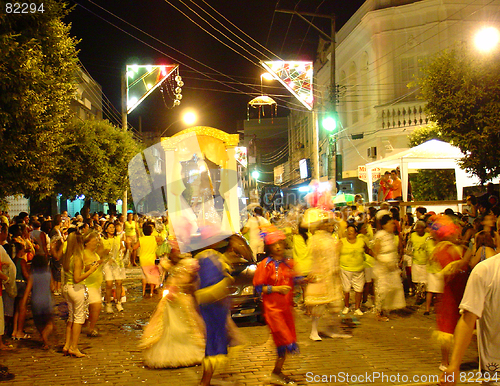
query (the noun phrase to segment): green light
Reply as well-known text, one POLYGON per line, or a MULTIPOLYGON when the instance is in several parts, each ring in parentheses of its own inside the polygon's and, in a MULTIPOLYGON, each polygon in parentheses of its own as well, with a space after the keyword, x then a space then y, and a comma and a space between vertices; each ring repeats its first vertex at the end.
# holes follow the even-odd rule
POLYGON ((254 170, 251 175, 253 175, 251 176, 255 179, 258 179, 260 175, 260 173, 256 170, 254 170))
POLYGON ((328 131, 331 132, 335 131, 337 128, 337 123, 336 119, 330 116, 329 116, 325 118, 324 118, 322 122, 323 128, 328 131))

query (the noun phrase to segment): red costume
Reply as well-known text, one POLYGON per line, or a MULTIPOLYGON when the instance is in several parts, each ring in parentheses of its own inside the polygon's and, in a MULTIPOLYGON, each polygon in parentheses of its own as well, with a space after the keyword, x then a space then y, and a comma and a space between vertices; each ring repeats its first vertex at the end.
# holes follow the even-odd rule
MULTIPOLYGON (((467 271, 461 271, 451 276, 445 277, 445 282, 444 291, 440 298, 436 308, 436 315, 438 330, 445 333, 453 334, 458 321, 460 319, 459 306, 462 299, 467 281, 468 275, 467 271)), ((461 260, 461 250, 455 245, 447 241, 443 241, 437 244, 433 252, 432 258, 440 265, 442 269, 454 261, 461 260)))
POLYGON ((275 343, 278 349, 278 356, 283 357, 287 352, 298 352, 298 347, 296 341, 296 334, 293 313, 293 290, 295 273, 293 269, 293 261, 287 260, 278 261, 268 257, 259 263, 256 270, 253 281, 255 287, 258 292, 262 293, 263 301, 264 314, 267 324, 270 329, 275 343), (262 291, 263 286, 279 286, 286 285, 293 288, 285 295, 276 292, 268 294, 262 291))

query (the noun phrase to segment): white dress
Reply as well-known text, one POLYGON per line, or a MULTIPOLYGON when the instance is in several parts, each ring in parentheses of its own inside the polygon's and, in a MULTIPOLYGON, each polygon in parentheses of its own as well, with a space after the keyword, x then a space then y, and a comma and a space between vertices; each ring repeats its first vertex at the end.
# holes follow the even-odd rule
POLYGON ((195 259, 183 259, 176 265, 170 268, 166 287, 173 296, 164 296, 159 303, 143 333, 139 346, 143 351, 144 364, 151 368, 171 368, 191 366, 200 364, 205 354, 204 326, 201 317, 197 312, 193 295, 194 289, 193 281, 196 263, 195 259))
POLYGON ((406 303, 404 295, 404 291, 401 279, 401 274, 398 263, 397 247, 394 240, 394 235, 389 233, 384 230, 379 230, 375 236, 375 242, 380 242, 380 250, 378 254, 375 258, 375 263, 373 269, 373 274, 375 278, 375 308, 378 312, 384 310, 388 311, 406 307, 406 303))
MULTIPOLYGON (((310 276, 314 277, 314 281, 308 284, 305 291, 304 301, 307 306, 326 306, 332 311, 337 311, 341 309, 343 295, 341 283, 339 257, 337 251, 337 241, 327 232, 323 230, 318 230, 308 240, 308 252, 312 259, 310 276)), ((314 316, 320 316, 324 310, 324 307, 317 308, 312 311, 314 316)))

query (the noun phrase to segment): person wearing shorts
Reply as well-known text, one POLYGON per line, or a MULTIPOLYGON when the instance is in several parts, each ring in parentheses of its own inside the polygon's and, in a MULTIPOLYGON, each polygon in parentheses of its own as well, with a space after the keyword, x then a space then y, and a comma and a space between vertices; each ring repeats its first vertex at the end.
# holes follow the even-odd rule
POLYGON ((339 244, 340 252, 340 258, 341 278, 344 295, 344 308, 341 313, 345 314, 349 313, 349 298, 351 287, 355 292, 355 309, 354 314, 359 316, 364 315, 360 308, 365 281, 364 265, 365 261, 365 250, 367 247, 363 238, 357 237, 358 233, 357 227, 353 224, 348 224, 346 231, 346 237, 341 239, 339 244))
POLYGON ((442 294, 444 291, 444 286, 445 284, 443 275, 440 272, 441 270, 439 265, 434 261, 428 260, 426 267, 427 269, 426 297, 426 309, 424 315, 430 315, 430 309, 434 295, 435 294, 442 294))
POLYGON ((109 251, 109 256, 104 265, 103 271, 106 284, 106 292, 105 296, 106 308, 106 313, 113 313, 113 309, 111 301, 113 288, 113 282, 115 285, 115 295, 116 307, 119 312, 124 310, 121 302, 122 292, 122 281, 126 278, 125 267, 123 257, 124 246, 122 240, 121 227, 121 223, 106 223, 104 227, 104 236, 102 240, 104 248, 109 251))
POLYGON ((84 263, 83 259, 84 251, 83 236, 74 231, 68 236, 67 249, 63 256, 62 264, 64 269, 63 282, 63 295, 68 305, 68 312, 69 314, 66 327, 66 338, 63 350, 64 355, 69 355, 77 357, 85 357, 86 355, 80 352, 78 348, 78 342, 82 326, 85 321, 85 312, 87 308, 87 304, 85 300, 85 286, 82 282, 99 268, 101 261, 92 264, 87 271, 84 271, 84 263))
POLYGON ((97 322, 102 306, 101 287, 103 279, 102 264, 100 264, 101 258, 97 252, 98 251, 104 254, 102 245, 98 248, 100 242, 98 233, 93 230, 88 230, 84 236, 84 266, 86 271, 90 269, 93 265, 98 264, 100 267, 89 276, 84 281, 87 288, 89 309, 88 330, 88 337, 98 337, 98 332, 95 326, 96 326, 97 322))
POLYGON ((130 256, 130 261, 129 266, 137 266, 136 261, 137 251, 132 247, 137 243, 138 239, 137 240, 138 234, 138 226, 136 221, 134 221, 134 213, 127 213, 127 220, 124 224, 125 239, 127 250, 127 252, 130 256))

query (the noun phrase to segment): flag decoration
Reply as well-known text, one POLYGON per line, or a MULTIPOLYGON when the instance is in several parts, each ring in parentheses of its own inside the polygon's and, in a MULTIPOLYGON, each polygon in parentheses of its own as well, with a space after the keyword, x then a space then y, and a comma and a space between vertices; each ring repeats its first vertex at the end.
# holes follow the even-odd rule
POLYGON ((260 64, 279 81, 309 110, 313 109, 313 61, 265 61, 260 64))

